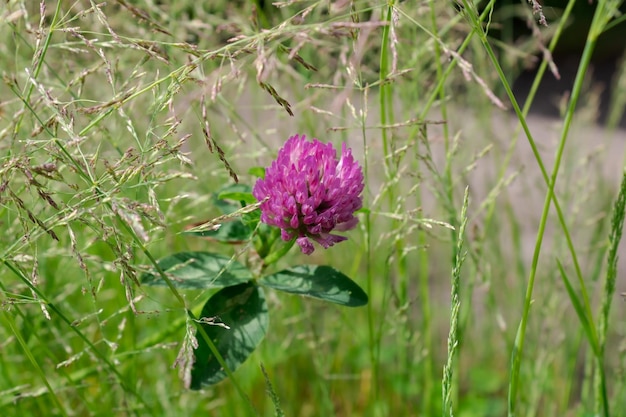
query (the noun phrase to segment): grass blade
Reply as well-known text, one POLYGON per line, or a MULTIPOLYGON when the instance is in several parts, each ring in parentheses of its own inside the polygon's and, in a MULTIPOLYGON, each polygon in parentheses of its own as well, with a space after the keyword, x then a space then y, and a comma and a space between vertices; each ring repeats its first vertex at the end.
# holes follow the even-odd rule
POLYGON ((594 327, 592 326, 593 318, 585 308, 584 304, 580 299, 567 275, 567 274, 560 261, 557 258, 557 263, 562 279, 567 291, 572 304, 579 318, 581 324, 583 328, 595 355, 598 355, 599 351, 598 343, 594 327))

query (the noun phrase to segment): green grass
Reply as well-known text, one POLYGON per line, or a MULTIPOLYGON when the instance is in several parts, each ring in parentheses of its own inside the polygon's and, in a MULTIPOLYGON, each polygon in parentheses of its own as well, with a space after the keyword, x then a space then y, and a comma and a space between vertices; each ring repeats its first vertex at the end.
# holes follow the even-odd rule
MULTIPOLYGON (((0 7, 0 67, 3 77, 0 92, 0 404, 1 415, 428 416, 621 416, 626 402, 623 256, 620 241, 624 215, 624 130, 602 130, 584 117, 594 111, 594 89, 586 78, 598 36, 625 19, 617 13, 620 1, 599 1, 562 120, 531 117, 510 90, 527 57, 558 47, 562 31, 574 20, 572 1, 562 10, 551 9, 543 44, 493 36, 507 14, 532 16, 532 6, 524 3, 493 11, 494 2, 466 2, 284 2, 277 7, 270 2, 223 1, 51 2, 38 3, 15 0, 0 7), (349 309, 273 292, 267 296, 272 318, 268 335, 250 359, 227 380, 204 391, 187 391, 174 362, 189 338, 188 311, 196 312, 209 294, 138 285, 138 277, 158 259, 181 250, 216 250, 254 264, 242 246, 220 247, 213 241, 181 234, 189 225, 218 216, 210 195, 235 179, 252 186, 251 168, 268 164, 287 137, 296 133, 351 146, 364 168, 367 184, 359 229, 349 232, 349 240, 308 258, 294 249, 274 267, 302 263, 329 264, 353 278, 371 297, 367 307, 349 309)), ((614 127, 624 107, 618 94, 611 103, 609 126, 614 127)), ((551 77, 549 61, 542 61, 530 96, 535 98, 541 77, 551 77)))

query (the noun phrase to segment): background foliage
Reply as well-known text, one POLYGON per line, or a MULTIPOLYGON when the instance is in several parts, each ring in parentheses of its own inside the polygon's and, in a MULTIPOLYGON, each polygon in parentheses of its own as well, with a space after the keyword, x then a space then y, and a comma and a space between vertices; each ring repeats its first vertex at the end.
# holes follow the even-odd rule
POLYGON ((571 13, 574 1, 545 6, 546 27, 531 2, 219 1, 8 1, 0 7, 0 68, 4 79, 0 87, 0 301, 0 406, 3 415, 167 415, 430 416, 452 411, 461 416, 623 415, 626 402, 623 256, 617 233, 624 215, 611 215, 622 178, 625 132, 619 129, 626 101, 624 50, 608 53, 618 56, 615 73, 603 81, 591 76, 601 64, 587 66, 600 39, 617 35, 624 25, 618 1, 596 1, 592 22, 579 32, 582 55, 554 61, 550 51, 574 39, 562 33, 583 15, 571 13), (173 293, 166 287, 139 286, 138 279, 159 258, 181 251, 220 251, 227 258, 246 263, 246 241, 223 249, 210 239, 183 233, 193 225, 222 214, 216 192, 234 181, 250 185, 255 178, 248 169, 268 164, 284 141, 295 132, 350 146, 365 168, 367 183, 360 226, 347 241, 306 258, 295 250, 275 267, 275 272, 295 263, 331 265, 356 281, 369 295, 368 307, 349 309, 266 290, 272 330, 234 378, 198 392, 186 390, 175 365, 193 327, 186 319, 186 307, 196 312, 215 291, 173 293), (537 82, 520 93, 531 98, 516 112, 514 81, 530 66, 537 82), (526 114, 536 91, 539 103, 551 103, 557 118, 526 114), (611 90, 605 127, 594 125, 605 106, 602 91, 611 90), (550 95, 545 83, 565 85, 565 95, 550 95), (466 187, 470 198, 465 217, 462 213, 466 187), (530 29, 521 34, 510 30, 518 23, 530 29), (561 210, 554 210, 550 181, 561 210))

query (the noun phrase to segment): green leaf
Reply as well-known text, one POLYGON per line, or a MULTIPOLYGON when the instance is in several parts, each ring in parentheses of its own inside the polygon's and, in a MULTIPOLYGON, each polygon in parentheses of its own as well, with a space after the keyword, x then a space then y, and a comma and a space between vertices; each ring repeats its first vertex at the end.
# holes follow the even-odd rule
MULTIPOLYGON (((229 214, 241 208, 241 204, 237 204, 226 200, 234 200, 238 203, 242 200, 238 198, 231 198, 234 196, 240 197, 246 194, 251 195, 251 187, 245 184, 231 184, 222 188, 216 193, 213 194, 213 205, 217 207, 222 214, 229 214)), ((256 202, 255 198, 252 202, 256 202)))
MULTIPOLYGON (((269 315, 263 289, 250 282, 222 289, 211 297, 204 305, 201 316, 207 323, 201 325, 225 362, 230 371, 234 371, 249 357, 259 344, 265 335, 269 324, 269 315)), ((195 361, 191 374, 191 389, 199 389, 216 383, 227 377, 226 373, 202 336, 197 332, 198 347, 195 351, 195 361)))
POLYGON ((209 238, 220 242, 231 243, 241 243, 247 241, 252 236, 253 229, 238 219, 234 219, 220 224, 216 230, 188 231, 184 232, 184 234, 209 238))
POLYGON ((257 202, 257 199, 249 192, 221 192, 217 197, 218 199, 223 200, 233 200, 246 203, 247 204, 252 204, 257 202))
POLYGON ((249 174, 259 178, 264 178, 265 176, 265 168, 256 166, 258 167, 253 167, 248 170, 248 172, 249 174))
POLYGON ((252 203, 257 201, 254 198, 251 193, 251 187, 246 184, 238 184, 229 185, 219 190, 216 197, 220 200, 228 200, 241 201, 243 196, 243 199, 247 199, 251 198, 253 199, 252 203))
POLYGON ((284 270, 277 273, 266 276, 260 279, 259 283, 268 287, 285 292, 312 297, 342 305, 353 307, 365 305, 368 301, 368 296, 358 285, 348 277, 342 273, 329 266, 301 265, 284 270))
MULTIPOLYGON (((252 272, 240 263, 225 256, 207 252, 181 252, 164 258, 158 261, 158 264, 172 281, 175 287, 185 289, 206 289, 232 286, 253 280, 252 272)), ((167 285, 157 271, 142 274, 140 282, 150 285, 167 285)))

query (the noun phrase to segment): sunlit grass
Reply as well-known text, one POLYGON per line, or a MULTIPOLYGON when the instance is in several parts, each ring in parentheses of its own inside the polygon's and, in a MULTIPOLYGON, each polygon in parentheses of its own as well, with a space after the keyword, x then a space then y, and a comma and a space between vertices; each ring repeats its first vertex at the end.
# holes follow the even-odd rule
MULTIPOLYGON (((0 220, 2 227, 0 251, 0 407, 3 415, 255 415, 340 416, 492 416, 511 415, 621 415, 626 400, 623 304, 618 293, 625 291, 619 261, 623 202, 615 205, 623 172, 624 132, 593 129, 579 116, 592 90, 583 82, 596 37, 610 24, 621 1, 599 1, 574 90, 562 121, 528 116, 529 105, 516 104, 510 88, 528 53, 510 38, 495 39, 490 31, 499 24, 491 1, 475 10, 472 2, 281 2, 112 2, 10 2, 0 12, 0 64, 4 81, 0 86, 0 220), (306 257, 295 250, 275 268, 300 262, 332 265, 357 281, 370 295, 368 307, 347 309, 269 292, 271 327, 257 352, 229 379, 205 391, 187 391, 173 365, 185 337, 186 307, 196 311, 207 295, 138 285, 138 276, 152 266, 152 261, 180 250, 220 250, 231 257, 240 247, 221 249, 211 241, 181 234, 189 226, 219 215, 210 195, 235 179, 252 185, 251 167, 266 165, 286 139, 296 133, 351 146, 366 173, 365 209, 348 241, 306 257), (470 199, 464 216, 465 189, 470 199)), ((543 54, 557 45, 574 3, 570 1, 560 18, 549 22, 550 39, 530 52, 543 54)), ((549 60, 543 61, 530 97, 537 93, 539 77, 552 77, 549 60)), ((611 124, 616 125, 624 103, 618 94, 612 103, 611 124)))

